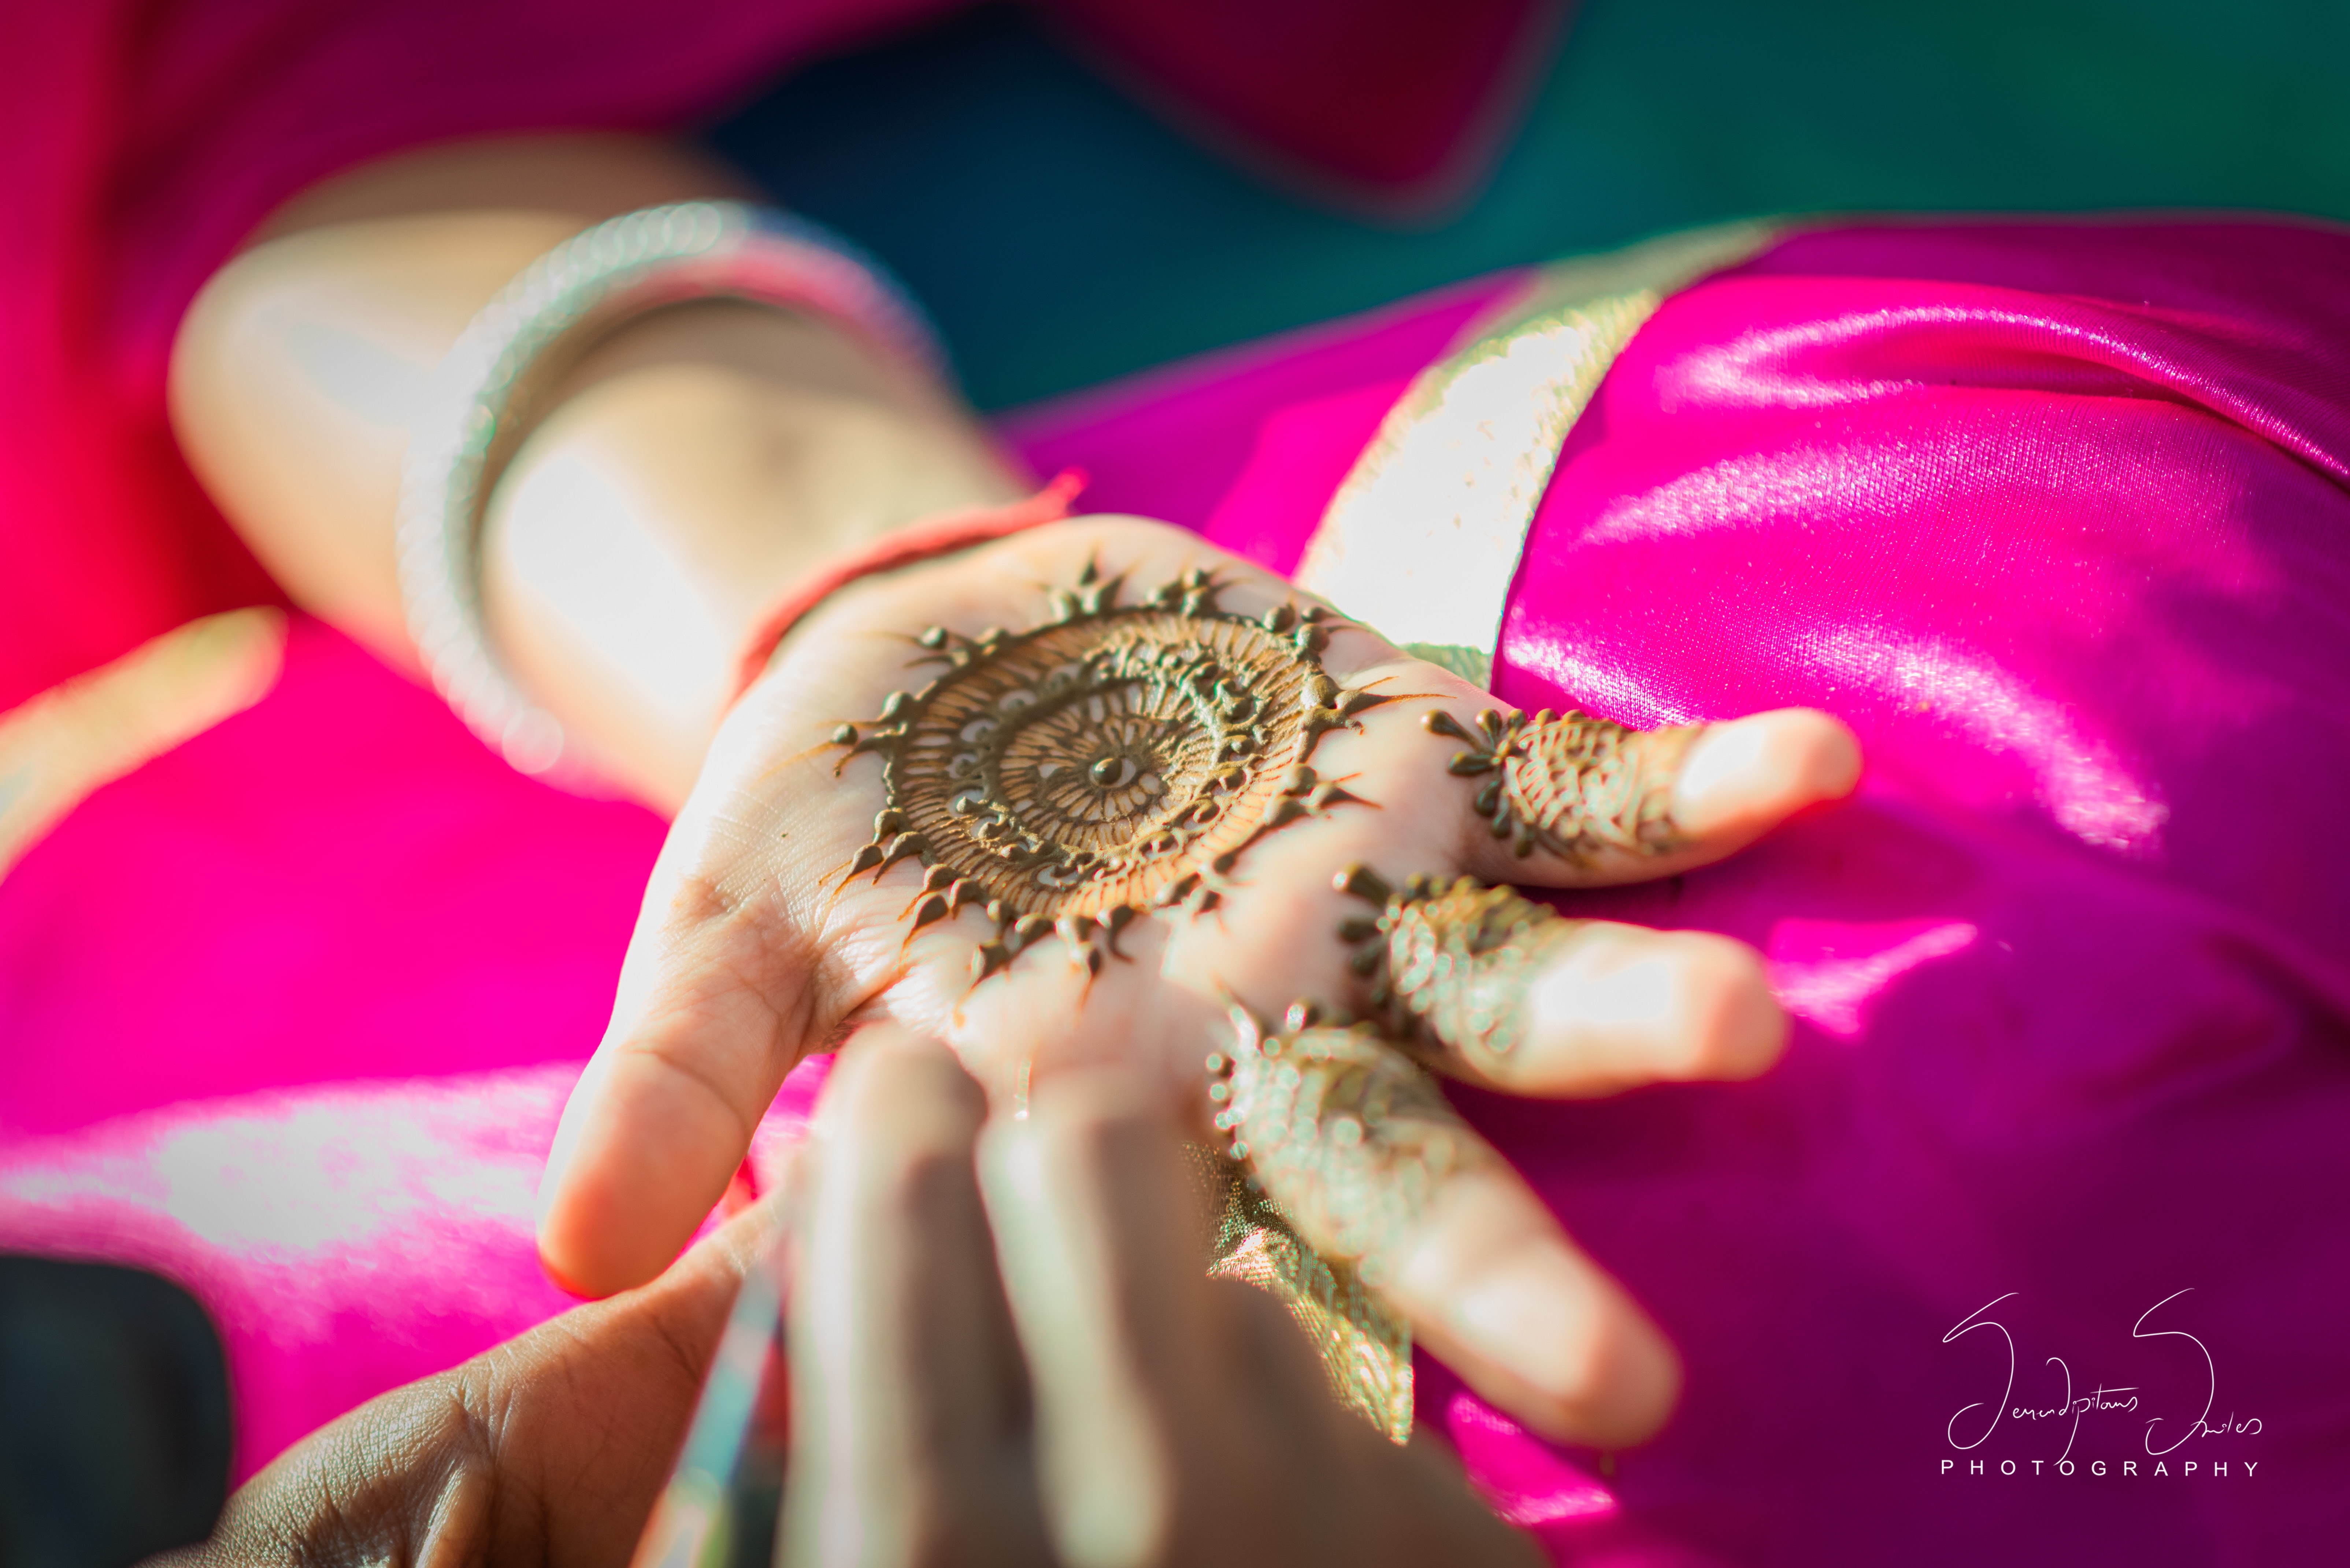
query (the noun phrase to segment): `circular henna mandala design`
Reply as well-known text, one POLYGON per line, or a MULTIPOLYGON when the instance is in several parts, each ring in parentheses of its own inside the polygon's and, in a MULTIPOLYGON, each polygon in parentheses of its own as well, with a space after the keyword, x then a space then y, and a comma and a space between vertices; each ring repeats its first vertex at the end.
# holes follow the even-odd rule
POLYGON ((1121 929, 1146 909, 1180 905, 1198 914, 1216 907, 1236 857, 1263 834, 1353 798, 1306 763, 1321 735, 1388 698, 1366 691, 1344 691, 1320 666, 1327 613, 1281 605, 1254 618, 1217 609, 1218 582, 1197 569, 1130 605, 1118 605, 1119 579, 1103 581, 1089 568, 1074 589, 1054 590, 1052 619, 1024 633, 988 631, 974 639, 933 627, 916 639, 943 671, 920 691, 893 692, 872 724, 841 726, 834 742, 882 757, 887 805, 847 874, 881 874, 902 860, 918 859, 926 871, 912 915, 916 930, 976 904, 998 928, 972 961, 975 982, 1050 933, 1067 942, 1076 961, 1096 969, 1121 929))

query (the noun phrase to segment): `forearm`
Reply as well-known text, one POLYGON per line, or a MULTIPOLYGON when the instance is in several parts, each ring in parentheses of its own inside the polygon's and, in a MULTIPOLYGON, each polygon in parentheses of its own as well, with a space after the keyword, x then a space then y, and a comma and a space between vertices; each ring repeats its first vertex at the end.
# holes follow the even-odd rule
MULTIPOLYGON (((627 789, 665 810, 682 799, 727 693, 732 659, 762 606, 813 560, 924 512, 1008 498, 1019 486, 962 410, 827 322, 755 306, 714 303, 675 308, 632 324, 597 348, 568 377, 493 495, 484 535, 484 598, 493 637, 518 679, 578 737, 590 761, 627 789)), ((183 326, 172 365, 172 419, 192 463, 234 524, 296 602, 412 668, 396 581, 393 532, 400 469, 411 420, 435 366, 474 312, 528 262, 573 233, 616 213, 659 202, 733 194, 723 175, 675 149, 616 138, 562 138, 437 150, 358 171, 296 200, 206 287, 183 326)))

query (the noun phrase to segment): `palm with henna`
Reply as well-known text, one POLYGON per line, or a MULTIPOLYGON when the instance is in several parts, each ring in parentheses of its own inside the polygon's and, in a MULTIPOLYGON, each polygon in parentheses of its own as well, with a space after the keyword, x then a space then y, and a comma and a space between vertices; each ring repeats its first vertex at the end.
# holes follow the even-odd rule
POLYGON ((865 1022, 887 1018, 953 1046, 1001 1110, 1055 1076, 1113 1062, 1151 1085, 1174 1120, 1221 1144, 1257 1137, 1259 1176, 1314 1243, 1357 1264, 1424 1342, 1488 1397, 1551 1437, 1610 1445, 1638 1441, 1669 1414, 1679 1370, 1664 1335, 1404 1061, 1513 1094, 1591 1097, 1649 1082, 1750 1077, 1778 1058, 1787 1030, 1753 951, 1723 937, 1560 919, 1485 885, 1568 888, 1669 876, 1731 854, 1798 809, 1847 793, 1859 771, 1856 742, 1834 719, 1793 710, 1648 738, 1583 722, 1518 726, 1480 691, 1182 530, 1128 517, 1076 519, 845 588, 798 625, 726 722, 660 857, 627 958, 612 1024, 565 1114, 542 1198, 541 1255, 558 1278, 600 1294, 656 1274, 721 1195, 785 1073, 865 1022), (1255 1116, 1297 1116, 1296 1074, 1263 1070, 1285 1041, 1315 1091, 1315 1129, 1268 1148, 1255 1116))

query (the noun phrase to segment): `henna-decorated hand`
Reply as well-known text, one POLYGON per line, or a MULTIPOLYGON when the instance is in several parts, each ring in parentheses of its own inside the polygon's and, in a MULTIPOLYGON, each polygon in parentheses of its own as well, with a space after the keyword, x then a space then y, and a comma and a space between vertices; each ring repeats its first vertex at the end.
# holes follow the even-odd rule
POLYGON ((1109 1058, 1140 1068, 1189 1125, 1259 1146, 1258 1172, 1314 1242, 1353 1260, 1432 1348, 1485 1394, 1549 1435, 1602 1444, 1633 1442, 1660 1425, 1678 1391, 1678 1365, 1663 1337, 1505 1165, 1398 1063, 1348 1074, 1342 1060, 1392 1039, 1444 1072, 1519 1094, 1589 1096, 1650 1081, 1748 1077, 1777 1059, 1787 1030, 1752 950, 1721 937, 1571 920, 1454 878, 1567 888, 1670 875, 1728 855, 1799 808, 1848 792, 1859 768, 1850 733, 1827 716, 1796 710, 1646 738, 1580 720, 1530 725, 1482 714, 1492 700, 1183 531, 1133 518, 1070 521, 841 591, 800 626, 727 722, 662 854, 625 965, 613 1023, 566 1112, 543 1199, 541 1252, 558 1277, 598 1293, 650 1277, 720 1196, 785 1073, 861 1018, 886 1015, 952 1044, 1000 1106, 1016 1103, 1033 1081, 1109 1058), (1332 1069, 1284 1076, 1274 1058, 1285 1046, 1332 1069), (1370 1021, 1350 1032, 1297 999, 1370 1021), (1265 1036, 1249 1020, 1287 1016, 1290 1033, 1265 1036))

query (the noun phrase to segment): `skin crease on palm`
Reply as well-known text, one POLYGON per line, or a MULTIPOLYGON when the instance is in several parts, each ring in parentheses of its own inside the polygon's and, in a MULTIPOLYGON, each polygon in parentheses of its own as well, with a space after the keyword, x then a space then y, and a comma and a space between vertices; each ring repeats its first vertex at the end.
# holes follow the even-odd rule
MULTIPOLYGON (((1140 519, 1091 517, 844 589, 802 624, 727 722, 662 853, 625 964, 613 1023, 566 1112, 542 1192, 541 1256, 573 1288, 603 1294, 658 1273, 721 1194, 785 1072, 863 1022, 886 1017, 954 1046, 1001 1112, 1056 1074, 1111 1061, 1139 1071, 1176 1122, 1210 1139, 1202 1059, 1231 1040, 1227 997, 1271 1017, 1299 997, 1360 1005, 1335 928, 1349 911, 1332 874, 1358 860, 1394 878, 1425 871, 1568 888, 1666 877, 1731 853, 1794 811, 1849 792, 1859 767, 1851 734, 1827 716, 1795 709, 1714 726, 1690 750, 1672 801, 1684 848, 1575 866, 1546 852, 1517 859, 1470 812, 1471 783, 1446 772, 1450 748, 1419 722, 1440 704, 1465 721, 1491 698, 1349 624, 1335 625, 1322 664, 1336 681, 1396 696, 1322 739, 1311 764, 1362 799, 1272 832, 1243 854, 1218 909, 1138 919, 1093 977, 1048 940, 974 989, 969 955, 993 930, 974 909, 908 937, 920 863, 842 883, 885 798, 879 762, 824 743, 837 723, 871 717, 890 691, 923 683, 910 635, 935 623, 966 634, 1042 620, 1047 588, 1074 582, 1089 561, 1143 593, 1196 566, 1225 584, 1219 607, 1251 615, 1301 597, 1281 581, 1177 529, 1140 519)), ((1547 1435, 1610 1446, 1639 1441, 1670 1414, 1680 1374, 1664 1335, 1502 1165, 1477 1167, 1442 1189, 1390 1253, 1387 1292, 1428 1345, 1490 1397, 1547 1435)), ((1509 1092, 1577 1098, 1657 1081, 1746 1078, 1769 1067, 1783 1049, 1787 1027, 1752 950, 1726 938, 1592 922, 1531 986, 1531 1033, 1503 1073, 1447 1068, 1509 1092)))

